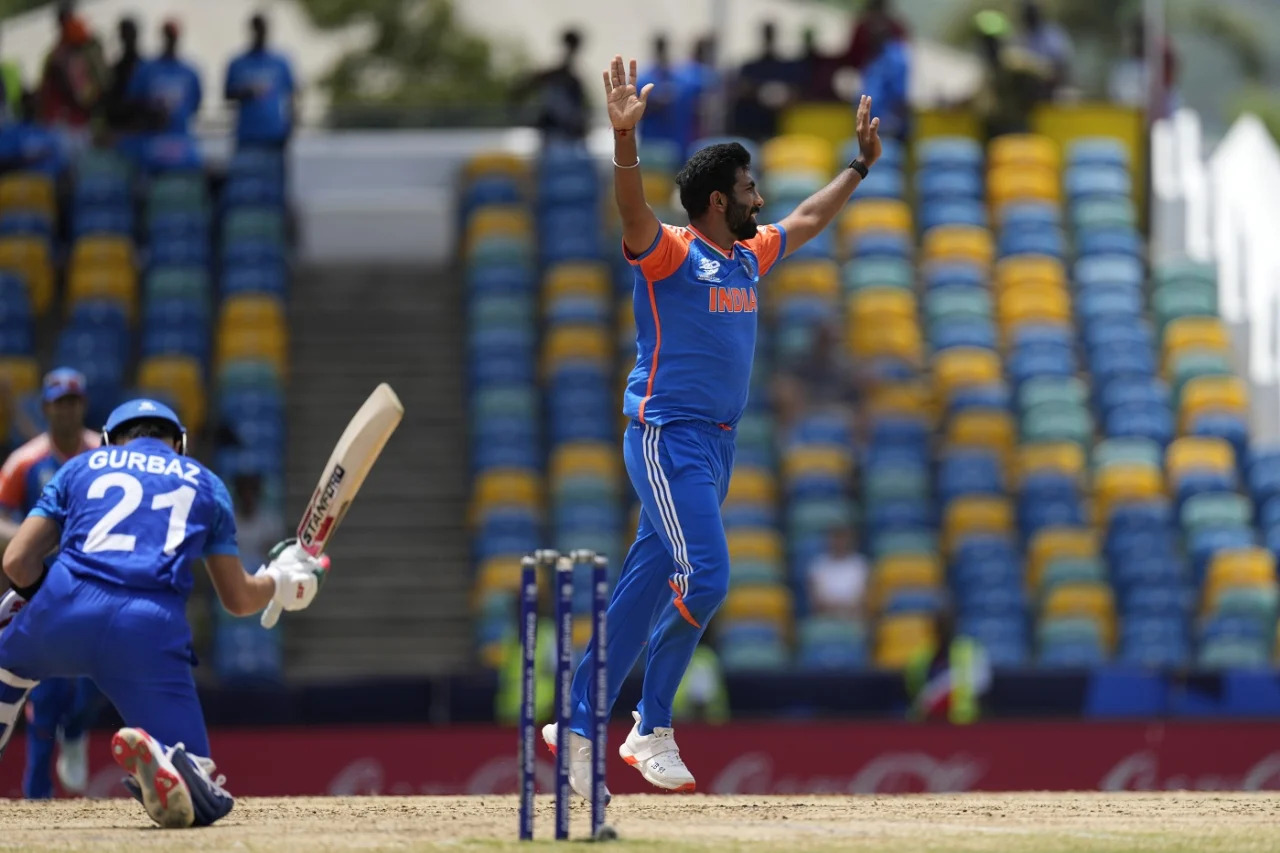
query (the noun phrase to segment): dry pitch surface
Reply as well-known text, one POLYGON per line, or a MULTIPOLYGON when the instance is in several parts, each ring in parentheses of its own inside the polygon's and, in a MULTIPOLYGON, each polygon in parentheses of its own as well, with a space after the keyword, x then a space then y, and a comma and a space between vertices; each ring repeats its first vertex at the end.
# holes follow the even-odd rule
MULTIPOLYGON (((878 797, 618 796, 608 815, 621 838, 610 847, 619 851, 787 851, 846 850, 882 853, 967 852, 1038 853, 1094 851, 1179 851, 1213 853, 1280 850, 1280 794, 1064 794, 1032 793, 878 797)), ((69 801, 39 804, 0 800, 0 850, 233 851, 517 851, 515 797, 457 797, 240 799, 232 815, 214 828, 179 832, 145 828, 146 817, 132 801, 69 801)), ((549 798, 538 802, 538 839, 551 837, 553 814, 549 798)), ((586 809, 580 802, 574 812, 574 838, 585 835, 586 809)))

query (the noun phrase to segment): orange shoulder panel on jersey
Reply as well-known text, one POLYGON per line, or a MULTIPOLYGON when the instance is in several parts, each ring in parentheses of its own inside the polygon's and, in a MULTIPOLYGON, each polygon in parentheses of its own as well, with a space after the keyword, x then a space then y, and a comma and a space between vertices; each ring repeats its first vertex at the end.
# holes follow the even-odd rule
POLYGON ((43 434, 29 441, 11 453, 0 470, 0 507, 14 512, 23 506, 25 499, 26 475, 33 464, 49 452, 49 443, 47 434, 43 434))
POLYGON ((624 255, 633 266, 638 266, 646 279, 651 282, 664 279, 673 274, 686 259, 694 235, 687 230, 668 225, 662 224, 652 246, 643 253, 637 256, 629 253, 624 241, 623 248, 624 255))
POLYGON ((776 225, 769 225, 758 228, 756 235, 750 239, 741 242, 756 255, 759 265, 759 275, 763 277, 782 256, 784 247, 784 235, 782 229, 776 225))

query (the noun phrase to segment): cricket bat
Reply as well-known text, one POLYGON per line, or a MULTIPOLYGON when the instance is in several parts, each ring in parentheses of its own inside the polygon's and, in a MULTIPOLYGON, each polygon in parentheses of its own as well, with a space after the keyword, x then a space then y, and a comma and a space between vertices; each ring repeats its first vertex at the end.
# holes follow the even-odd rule
MULTIPOLYGON (((339 439, 326 464, 297 529, 298 543, 312 556, 321 558, 329 540, 341 522, 386 443, 399 424, 404 412, 402 403, 388 383, 380 383, 352 418, 339 439)), ((274 627, 283 609, 273 601, 263 612, 259 623, 266 629, 274 627)))

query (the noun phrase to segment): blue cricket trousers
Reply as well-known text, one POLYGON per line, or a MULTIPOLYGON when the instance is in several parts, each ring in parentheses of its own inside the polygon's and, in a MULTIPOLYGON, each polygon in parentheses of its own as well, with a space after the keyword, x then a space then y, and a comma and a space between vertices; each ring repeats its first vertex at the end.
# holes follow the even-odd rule
POLYGON ((142 728, 166 746, 182 742, 191 755, 209 756, 208 736, 191 669, 195 661, 183 597, 176 592, 128 589, 94 579, 75 576, 56 561, 40 590, 0 635, 0 752, 7 743, 26 695, 44 679, 89 677, 115 707, 127 726, 142 728))
POLYGON ((27 754, 23 782, 23 796, 29 799, 48 799, 54 796, 53 773, 54 752, 58 731, 68 740, 78 739, 92 722, 97 710, 97 689, 88 678, 69 679, 52 678, 42 682, 30 692, 27 705, 27 754))
MULTIPOLYGON (((607 659, 609 709, 647 642, 648 650, 640 708, 642 735, 672 724, 672 705, 680 683, 706 626, 724 601, 729 586, 729 556, 720 507, 726 495, 733 466, 735 431, 700 421, 679 421, 661 426, 631 423, 624 438, 625 467, 642 504, 637 536, 626 557, 608 609, 607 659)), ((591 671, 593 656, 588 649, 574 675, 572 731, 589 736, 594 686, 591 671)))

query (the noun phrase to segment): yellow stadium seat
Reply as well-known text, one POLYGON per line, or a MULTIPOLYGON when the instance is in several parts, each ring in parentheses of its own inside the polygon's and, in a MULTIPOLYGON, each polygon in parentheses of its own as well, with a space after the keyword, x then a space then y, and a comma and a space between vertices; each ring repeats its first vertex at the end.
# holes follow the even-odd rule
POLYGON ((118 265, 110 266, 88 266, 77 268, 69 273, 66 298, 66 305, 68 313, 79 303, 86 300, 108 300, 121 304, 131 321, 135 315, 137 296, 137 275, 133 268, 118 265))
POLYGON ((1276 582, 1276 557, 1270 550, 1260 547, 1244 547, 1219 550, 1212 555, 1205 577, 1204 588, 1206 599, 1216 595, 1226 588, 1241 586, 1274 586, 1276 582))
POLYGON ((792 481, 798 477, 813 474, 827 474, 837 477, 847 477, 852 473, 853 461, 850 451, 846 448, 829 445, 804 445, 789 449, 785 454, 782 463, 783 476, 785 480, 792 481))
POLYGON ((903 320, 917 324, 917 305, 915 296, 912 292, 898 288, 875 287, 854 292, 849 299, 849 312, 855 323, 861 328, 881 324, 887 317, 890 321, 903 320))
POLYGON ((1229 335, 1221 319, 1215 317, 1190 316, 1180 317, 1170 321, 1165 328, 1162 343, 1162 363, 1167 371, 1175 355, 1182 350, 1191 349, 1202 349, 1229 352, 1229 335))
POLYGON ((972 447, 988 449, 998 453, 1007 471, 1016 440, 1016 424, 1011 414, 1002 411, 980 410, 960 411, 952 417, 947 425, 946 440, 948 447, 972 447))
POLYGON ((1036 167, 1020 166, 1001 166, 990 170, 988 177, 988 193, 990 204, 997 214, 1008 203, 1024 201, 1041 201, 1059 203, 1061 199, 1061 188, 1058 172, 1036 167))
POLYGON ((502 506, 515 506, 537 510, 541 506, 542 486, 540 478, 536 471, 518 468, 493 468, 479 473, 474 480, 470 521, 474 524, 479 524, 490 509, 502 506))
POLYGON ((39 366, 35 358, 24 356, 0 356, 0 385, 5 393, 15 398, 34 392, 40 385, 39 366))
POLYGON ((1097 509, 1102 522, 1108 520, 1114 507, 1121 503, 1143 501, 1159 497, 1163 490, 1161 472, 1154 467, 1137 463, 1124 462, 1110 465, 1096 473, 1094 487, 1097 509))
POLYGON ((574 360, 587 360, 602 363, 612 363, 614 347, 605 328, 588 325, 567 325, 554 328, 549 333, 544 344, 544 367, 550 371, 563 361, 574 360))
POLYGON ((545 301, 551 302, 564 297, 590 297, 602 299, 610 298, 612 290, 609 267, 604 262, 588 261, 570 261, 557 264, 548 269, 543 278, 543 296, 545 301))
POLYGON ((941 352, 933 360, 934 380, 938 397, 946 402, 958 388, 996 383, 1003 379, 1002 364, 997 353, 984 348, 956 347, 941 352))
POLYGON ((1055 472, 1083 480, 1086 464, 1085 452, 1078 443, 1067 441, 1027 443, 1019 446, 1017 457, 1017 471, 1020 479, 1039 472, 1055 472))
POLYGON ((77 239, 72 248, 69 269, 73 272, 83 269, 117 266, 132 270, 136 268, 136 261, 132 242, 128 238, 119 236, 90 236, 77 239))
POLYGON ((890 595, 899 589, 918 588, 937 589, 943 584, 943 570, 938 555, 905 553, 884 556, 877 560, 872 574, 871 599, 873 608, 879 610, 886 604, 890 595))
POLYGON ((1109 585, 1099 582, 1075 582, 1055 585, 1045 596, 1041 618, 1068 617, 1092 618, 1098 621, 1106 644, 1111 646, 1115 628, 1115 608, 1113 595, 1109 585))
POLYGON ((787 134, 774 137, 765 142, 761 150, 761 167, 765 174, 778 171, 804 171, 815 172, 825 178, 830 175, 834 154, 833 148, 830 142, 820 137, 801 134, 787 134))
POLYGON ((908 232, 912 230, 912 218, 909 206, 904 201, 884 199, 868 199, 851 203, 839 217, 838 226, 842 241, 847 243, 849 237, 867 231, 879 231, 908 232))
POLYGON ((54 293, 53 267, 48 244, 40 238, 29 236, 0 237, 0 270, 16 274, 25 282, 34 312, 41 317, 47 313, 52 304, 54 293))
POLYGON ((790 633, 793 616, 793 605, 791 593, 783 586, 754 585, 731 587, 718 617, 723 622, 741 620, 773 623, 784 635, 790 633))
POLYGON ((875 660, 877 666, 888 669, 902 669, 918 654, 936 645, 937 639, 935 622, 930 616, 919 614, 891 614, 880 619, 876 627, 875 660))
POLYGON ((793 260, 782 266, 772 276, 768 287, 769 297, 780 301, 792 296, 819 297, 835 301, 840 292, 839 273, 837 265, 833 262, 822 260, 793 260))
POLYGON ((529 211, 521 205, 487 205, 476 210, 470 217, 466 225, 465 236, 465 244, 468 250, 479 241, 488 237, 500 236, 531 240, 533 233, 532 219, 529 211))
POLYGON ((617 449, 610 442, 596 441, 577 441, 563 443, 554 448, 550 456, 549 473, 552 481, 579 475, 594 475, 614 481, 619 478, 617 449))
POLYGON ((1034 589, 1038 587, 1046 567, 1053 559, 1065 557, 1078 558, 1096 558, 1099 554, 1099 544, 1097 534, 1093 529, 1065 526, 1052 526, 1037 531, 1028 544, 1027 553, 1027 581, 1030 588, 1034 589))
POLYGON ((988 495, 971 495, 955 498, 945 509, 943 523, 943 548, 950 554, 964 537, 976 534, 1011 534, 1014 528, 1014 510, 1008 498, 988 495))
POLYGON ((287 325, 284 306, 278 298, 263 294, 232 294, 224 300, 220 309, 217 332, 219 336, 234 333, 238 331, 250 331, 267 334, 272 334, 282 338, 287 337, 287 325))
POLYGON ((867 392, 866 410, 872 418, 887 416, 922 416, 933 422, 936 416, 933 392, 929 385, 922 381, 877 384, 867 392))
POLYGON ((732 474, 725 505, 745 503, 762 503, 773 504, 777 498, 776 482, 772 471, 756 467, 736 466, 732 474))
POLYGON ((518 554, 508 554, 489 557, 479 567, 473 592, 473 600, 476 605, 491 593, 498 592, 507 592, 514 593, 519 591, 521 579, 521 560, 524 555, 518 554))
POLYGON ((988 147, 988 162, 992 168, 1003 166, 1032 166, 1056 172, 1060 169, 1061 159, 1057 144, 1050 137, 1033 134, 1007 134, 993 138, 988 147))
POLYGON ((198 434, 203 426, 207 409, 204 378, 200 362, 192 356, 175 355, 145 357, 139 365, 137 383, 139 390, 144 392, 157 391, 176 402, 179 416, 190 433, 198 434))
POLYGON ((464 177, 469 180, 488 175, 505 175, 518 180, 526 178, 529 170, 527 162, 522 158, 511 153, 494 151, 477 154, 468 160, 464 167, 464 177))
POLYGON ((1169 445, 1166 456, 1166 466, 1170 488, 1175 490, 1179 480, 1190 471, 1211 471, 1221 473, 1229 473, 1235 470, 1236 461, 1233 447, 1227 440, 1217 437, 1186 436, 1177 439, 1169 445))
POLYGON ((18 212, 36 214, 52 223, 56 218, 56 192, 52 178, 41 173, 25 172, 14 172, 0 178, 0 213, 18 212))
POLYGON ((1064 264, 1058 259, 1050 256, 1032 255, 1017 255, 1003 259, 997 263, 995 271, 995 284, 997 292, 1002 293, 1010 289, 1024 285, 1036 285, 1054 287, 1065 290, 1067 285, 1067 279, 1064 264))
POLYGON ((1193 418, 1205 412, 1234 412, 1244 417, 1248 415, 1248 389, 1244 380, 1236 376, 1200 376, 1188 381, 1184 387, 1179 404, 1179 417, 1181 428, 1185 430, 1193 418))
POLYGON ((956 225, 932 228, 924 235, 923 250, 923 258, 927 261, 956 260, 974 263, 987 267, 991 265, 995 251, 991 231, 981 227, 956 225))
POLYGON ((731 562, 744 561, 763 561, 782 566, 784 556, 784 546, 780 535, 774 529, 740 528, 727 531, 726 536, 729 554, 731 562))
POLYGON ((918 322, 902 319, 893 321, 887 320, 869 327, 855 325, 849 330, 850 348, 855 355, 862 358, 890 357, 903 359, 913 365, 922 365, 924 356, 924 345, 918 322))
POLYGON ((1035 284, 1025 284, 1002 291, 998 304, 998 314, 1000 325, 1006 330, 1011 330, 1025 323, 1050 323, 1059 324, 1069 322, 1071 315, 1071 300, 1066 291, 1058 287, 1035 284))
POLYGON ((665 207, 671 205, 676 186, 670 175, 660 172, 644 170, 642 174, 642 181, 645 198, 652 204, 665 207))

